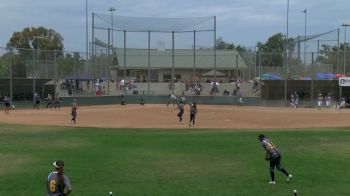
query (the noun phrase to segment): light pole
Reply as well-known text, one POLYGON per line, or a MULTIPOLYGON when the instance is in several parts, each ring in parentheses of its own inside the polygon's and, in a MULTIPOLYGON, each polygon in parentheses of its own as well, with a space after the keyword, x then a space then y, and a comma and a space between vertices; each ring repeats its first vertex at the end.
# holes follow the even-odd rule
POLYGON ((284 86, 285 84, 285 101, 287 101, 287 78, 289 74, 289 70, 288 53, 289 53, 288 51, 288 47, 289 31, 289 0, 287 0, 287 20, 286 37, 285 45, 286 59, 286 69, 285 82, 284 86))
POLYGON ((113 7, 111 7, 106 11, 110 11, 111 13, 111 40, 112 52, 113 54, 113 36, 114 32, 113 25, 114 21, 113 23, 113 12, 117 10, 113 7))
POLYGON ((33 84, 32 82, 33 88, 33 103, 35 103, 35 97, 36 99, 35 94, 36 89, 35 87, 36 83, 35 85, 35 70, 36 72, 35 67, 35 53, 37 53, 36 49, 35 48, 33 43, 36 38, 36 36, 34 36, 32 40, 29 40, 29 43, 32 49, 31 48, 32 56, 32 74, 33 84))
MULTIPOLYGON (((88 36, 88 0, 86 0, 85 5, 85 9, 86 25, 85 23, 86 29, 85 28, 86 34, 86 57, 85 68, 84 72, 86 73, 86 71, 89 75, 88 65, 89 55, 89 51, 88 36)), ((94 41, 93 39, 92 42, 94 41)))
POLYGON ((344 52, 343 59, 343 74, 345 74, 346 70, 346 35, 347 27, 350 26, 350 24, 345 24, 344 22, 341 26, 345 27, 344 28, 344 44, 343 48, 344 46, 343 51, 344 52))
POLYGON ((305 70, 306 68, 306 34, 307 20, 307 9, 305 9, 301 12, 304 13, 305 17, 305 21, 304 34, 304 60, 305 70))
MULTIPOLYGON (((108 45, 108 48, 112 47, 111 48, 111 50, 108 50, 108 53, 110 65, 111 67, 113 63, 113 57, 111 57, 110 52, 113 56, 113 37, 114 31, 113 22, 114 24, 113 17, 113 12, 117 10, 113 7, 111 7, 107 10, 111 12, 111 43, 112 44, 108 45)), ((109 81, 108 72, 107 74, 108 69, 106 69, 106 79, 108 82, 108 96, 109 94, 109 90, 110 86, 109 85, 109 81)), ((109 38, 109 33, 108 36, 109 38)))

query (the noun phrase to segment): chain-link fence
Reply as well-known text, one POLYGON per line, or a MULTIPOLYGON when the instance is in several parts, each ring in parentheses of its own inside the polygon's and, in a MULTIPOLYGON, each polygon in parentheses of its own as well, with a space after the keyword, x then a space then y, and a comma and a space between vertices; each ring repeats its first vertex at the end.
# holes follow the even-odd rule
MULTIPOLYGON (((224 91, 228 91, 229 95, 238 93, 233 93, 237 87, 235 81, 240 80, 241 84, 240 89, 244 96, 258 96, 254 81, 275 80, 285 81, 292 80, 308 81, 313 80, 337 80, 338 76, 349 75, 350 71, 350 52, 341 50, 337 51, 325 51, 307 52, 305 56, 294 53, 288 54, 288 59, 285 53, 261 53, 254 51, 238 52, 234 50, 216 50, 215 52, 211 49, 148 49, 116 48, 111 52, 102 47, 96 49, 95 57, 90 56, 89 61, 86 60, 86 53, 78 52, 0 48, 0 96, 10 95, 13 99, 24 100, 32 100, 35 93, 39 93, 42 98, 58 93, 62 96, 78 96, 133 94, 169 94, 175 89, 176 94, 188 94, 195 93, 195 87, 201 86, 201 95, 210 95, 214 83, 219 82, 219 91, 213 95, 222 95, 224 91), (176 83, 171 86, 169 82, 174 79, 176 83), (214 57, 216 61, 216 67, 214 68, 214 57), (171 77, 173 69, 175 78, 171 77)), ((316 95, 317 90, 310 85, 310 92, 316 95)), ((288 81, 285 86, 288 90, 288 81)))

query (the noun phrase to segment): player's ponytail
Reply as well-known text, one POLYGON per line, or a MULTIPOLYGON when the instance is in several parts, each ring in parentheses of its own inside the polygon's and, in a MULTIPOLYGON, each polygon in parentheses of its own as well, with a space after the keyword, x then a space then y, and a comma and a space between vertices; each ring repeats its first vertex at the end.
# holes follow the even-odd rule
POLYGON ((54 165, 55 165, 56 169, 58 172, 57 176, 58 180, 58 187, 60 191, 63 191, 64 189, 64 179, 63 181, 64 169, 63 171, 64 162, 60 160, 58 161, 56 161, 54 165))

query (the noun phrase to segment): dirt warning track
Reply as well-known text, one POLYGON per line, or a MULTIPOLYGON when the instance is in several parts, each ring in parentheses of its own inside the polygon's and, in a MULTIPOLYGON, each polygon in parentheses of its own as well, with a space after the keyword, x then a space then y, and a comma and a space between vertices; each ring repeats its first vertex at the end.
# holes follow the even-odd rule
MULTIPOLYGON (((143 106, 133 104, 124 106, 118 105, 78 106, 78 111, 77 124, 70 123, 70 108, 66 107, 59 109, 61 110, 49 109, 32 110, 34 109, 12 110, 9 115, 5 115, 4 112, 0 114, 0 122, 5 123, 19 124, 38 125, 70 126, 87 127, 133 128, 183 128, 188 127, 189 117, 189 106, 185 105, 185 111, 183 123, 179 123, 177 116, 178 111, 176 107, 163 105, 155 105, 147 104, 143 106)), ((196 128, 250 128, 254 129, 263 128, 295 128, 328 127, 350 127, 350 110, 346 109, 341 111, 333 108, 319 110, 311 108, 297 108, 265 107, 258 107, 219 105, 198 105, 198 113, 196 117, 196 128)))

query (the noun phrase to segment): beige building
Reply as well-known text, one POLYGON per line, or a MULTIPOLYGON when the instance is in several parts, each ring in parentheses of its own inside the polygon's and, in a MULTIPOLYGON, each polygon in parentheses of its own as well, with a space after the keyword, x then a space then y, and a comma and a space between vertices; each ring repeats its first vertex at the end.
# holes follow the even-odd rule
POLYGON ((236 50, 216 50, 216 67, 215 65, 214 50, 210 49, 199 49, 195 50, 189 49, 176 49, 173 51, 170 49, 163 50, 151 49, 122 49, 117 49, 117 58, 114 58, 113 66, 111 68, 111 79, 116 80, 124 78, 133 79, 140 82, 144 81, 144 82, 148 81, 148 73, 150 73, 150 82, 169 82, 174 71, 174 77, 179 81, 190 81, 193 79, 203 82, 207 80, 219 80, 227 81, 231 79, 238 78, 242 79, 247 77, 248 67, 236 50))

